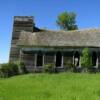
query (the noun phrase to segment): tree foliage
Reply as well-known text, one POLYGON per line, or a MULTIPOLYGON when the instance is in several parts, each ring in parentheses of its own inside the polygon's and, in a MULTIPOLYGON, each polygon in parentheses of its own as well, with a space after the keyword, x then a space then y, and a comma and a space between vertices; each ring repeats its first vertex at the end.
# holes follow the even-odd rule
POLYGON ((88 48, 84 48, 82 52, 82 55, 80 60, 81 62, 81 66, 84 67, 88 68, 92 66, 92 57, 91 56, 88 48))
POLYGON ((68 30, 74 30, 78 29, 78 28, 76 24, 76 19, 75 21, 76 17, 76 14, 73 12, 67 13, 69 12, 64 12, 58 15, 56 23, 57 23, 57 25, 61 28, 59 29, 68 30))

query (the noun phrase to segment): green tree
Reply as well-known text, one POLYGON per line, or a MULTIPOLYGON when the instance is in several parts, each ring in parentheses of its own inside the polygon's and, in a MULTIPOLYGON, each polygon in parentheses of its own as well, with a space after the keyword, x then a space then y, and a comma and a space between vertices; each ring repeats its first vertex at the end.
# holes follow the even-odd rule
POLYGON ((74 30, 78 29, 77 25, 76 24, 76 14, 73 12, 68 12, 70 13, 66 12, 64 12, 58 15, 56 23, 57 23, 57 25, 61 28, 59 29, 68 30, 74 30))
POLYGON ((81 66, 84 67, 88 68, 92 66, 92 57, 91 56, 88 48, 84 48, 82 52, 82 55, 80 60, 81 62, 81 66))

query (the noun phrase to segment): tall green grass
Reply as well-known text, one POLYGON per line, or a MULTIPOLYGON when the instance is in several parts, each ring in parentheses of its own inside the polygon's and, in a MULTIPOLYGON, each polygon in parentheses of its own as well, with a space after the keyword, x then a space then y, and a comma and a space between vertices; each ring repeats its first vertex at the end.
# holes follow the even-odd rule
POLYGON ((19 76, 12 77, 7 79, 0 79, 0 100, 100 100, 100 74, 84 74, 66 73, 61 73, 59 74, 31 74, 19 76))

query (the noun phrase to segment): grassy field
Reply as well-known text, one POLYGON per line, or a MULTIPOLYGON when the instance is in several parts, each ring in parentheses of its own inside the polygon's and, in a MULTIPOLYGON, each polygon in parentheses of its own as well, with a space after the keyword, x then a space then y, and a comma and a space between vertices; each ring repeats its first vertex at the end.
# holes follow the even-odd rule
POLYGON ((58 74, 32 74, 17 76, 6 79, 0 79, 0 100, 100 100, 100 74, 84 74, 66 73, 62 73, 58 74))

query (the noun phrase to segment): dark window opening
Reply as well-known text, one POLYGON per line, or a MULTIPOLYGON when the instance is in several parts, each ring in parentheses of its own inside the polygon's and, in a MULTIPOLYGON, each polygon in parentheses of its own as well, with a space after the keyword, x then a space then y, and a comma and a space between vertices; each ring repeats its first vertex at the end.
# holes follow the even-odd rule
POLYGON ((42 53, 38 53, 37 56, 37 66, 42 66, 43 64, 43 58, 42 53))
POLYGON ((56 57, 56 67, 61 67, 61 62, 62 56, 61 52, 57 52, 56 57))
POLYGON ((74 55, 74 64, 75 66, 79 66, 80 55, 78 51, 76 51, 74 55))
POLYGON ((92 55, 92 65, 95 66, 96 66, 97 55, 96 52, 93 52, 92 55))

